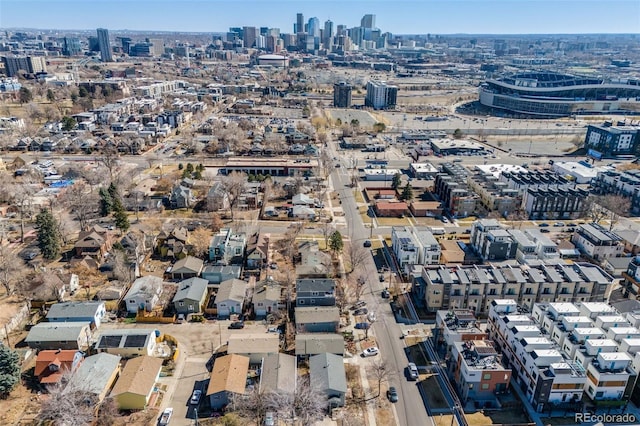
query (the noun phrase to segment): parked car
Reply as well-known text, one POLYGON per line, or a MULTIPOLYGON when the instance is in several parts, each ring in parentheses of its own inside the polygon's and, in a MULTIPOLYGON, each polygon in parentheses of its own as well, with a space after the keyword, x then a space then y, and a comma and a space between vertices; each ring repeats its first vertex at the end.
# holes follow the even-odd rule
POLYGON ((199 404, 202 393, 202 390, 198 389, 197 389, 193 391, 190 401, 190 404, 197 405, 199 404))
POLYGON ((231 323, 228 327, 228 329, 243 329, 244 327, 244 322, 242 321, 238 321, 231 323))
POLYGON ((364 247, 368 248, 372 246, 372 244, 370 240, 365 240, 363 244, 364 247))
POLYGON ((366 307, 366 302, 364 301, 358 301, 349 309, 354 310, 364 307, 365 305, 366 307))
POLYGON ((407 368, 408 376, 409 380, 413 380, 414 381, 418 379, 419 375, 417 367, 415 363, 409 363, 407 368))
POLYGON ((390 402, 394 403, 398 402, 398 394, 396 388, 392 386, 392 387, 389 388, 387 392, 387 396, 390 402))
POLYGON ((565 225, 565 223, 563 222, 557 222, 552 226, 557 227, 564 227, 565 225))
POLYGON ((547 229, 541 229, 540 232, 543 233, 548 233, 551 232, 547 229))
POLYGON ((377 318, 376 317, 375 312, 369 312, 367 316, 368 321, 371 322, 375 322, 377 318))
POLYGON ((381 282, 385 282, 385 278, 384 275, 380 274, 379 277, 379 281, 381 282))
POLYGON ((573 223, 568 223, 567 226, 572 227, 576 227, 577 225, 578 224, 571 222, 573 223))
POLYGON ((265 415, 264 426, 274 426, 275 424, 275 416, 274 412, 269 411, 271 412, 266 412, 265 415))
POLYGON ((363 357, 368 357, 375 356, 379 354, 379 349, 376 347, 371 347, 366 349, 365 349, 362 354, 363 357))
POLYGON ((369 328, 370 326, 370 324, 365 322, 360 322, 362 323, 356 323, 354 327, 357 329, 361 329, 365 330, 369 328))
POLYGON ((169 407, 170 408, 165 409, 162 414, 158 422, 158 426, 166 426, 168 425, 171 418, 173 412, 173 408, 169 407))
POLYGON ((367 308, 361 308, 354 311, 353 314, 357 316, 360 315, 367 315, 368 311, 367 308))
POLYGON ((547 223, 541 223, 537 226, 542 227, 549 227, 549 224, 547 223))
POLYGON ((384 289, 381 293, 381 297, 385 299, 391 298, 390 297, 390 292, 386 289, 384 289))

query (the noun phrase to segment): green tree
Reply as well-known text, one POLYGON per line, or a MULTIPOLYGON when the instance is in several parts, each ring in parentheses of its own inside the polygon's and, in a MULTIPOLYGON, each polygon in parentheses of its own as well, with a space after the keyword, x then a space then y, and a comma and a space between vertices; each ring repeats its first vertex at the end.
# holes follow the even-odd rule
POLYGON ((20 358, 17 352, 4 345, 0 345, 0 399, 5 399, 16 387, 20 381, 21 373, 20 362, 20 358))
POLYGON ((115 224, 117 228, 124 232, 128 231, 130 227, 130 223, 127 214, 121 201, 118 197, 114 199, 113 208, 115 224))
POLYGON ((461 139, 464 135, 462 131, 458 128, 454 130, 453 137, 455 139, 461 139))
POLYGON ((202 179, 202 172, 198 169, 194 171, 193 175, 193 179, 199 180, 202 179))
POLYGON ((36 226, 38 238, 38 244, 44 258, 50 260, 56 259, 60 255, 61 247, 61 241, 58 224, 52 213, 47 209, 43 209, 36 217, 36 226))
POLYGON ((201 173, 205 171, 205 166, 201 163, 196 167, 196 171, 202 172, 201 173))
POLYGON ((46 97, 48 101, 52 103, 55 102, 55 95, 52 89, 48 89, 47 92, 46 97))
POLYGON ((76 120, 73 118, 68 116, 64 116, 61 121, 62 123, 62 130, 65 131, 69 131, 73 130, 76 126, 76 120))
POLYGON ((181 163, 179 163, 178 166, 178 170, 182 170, 184 169, 184 165, 181 163))
POLYGON ((385 124, 381 122, 378 122, 374 124, 373 129, 376 133, 384 132, 386 130, 386 126, 385 124))
POLYGON ((100 208, 101 216, 106 216, 112 212, 113 206, 113 199, 110 194, 108 190, 104 188, 100 188, 99 190, 100 204, 100 208))
POLYGON ((33 98, 32 92, 26 87, 25 88, 24 86, 20 88, 19 93, 19 102, 22 104, 31 102, 33 98))
POLYGON ((409 201, 413 199, 413 190, 410 184, 408 182, 404 188, 403 187, 402 193, 400 198, 405 201, 409 201))
POLYGON ((77 104, 76 103, 78 100, 78 93, 75 91, 71 93, 70 98, 73 104, 77 104))
POLYGON ((336 254, 340 253, 343 249, 344 245, 343 238, 340 232, 336 230, 331 235, 329 239, 329 249, 336 254))
POLYGON ((78 96, 83 98, 89 96, 89 92, 88 91, 84 86, 80 86, 78 93, 78 96))
POLYGON ((396 173, 393 178, 392 183, 392 187, 394 190, 398 190, 400 187, 402 182, 401 177, 402 176, 401 173, 396 173))
POLYGON ((189 173, 192 173, 194 171, 194 167, 192 163, 187 163, 186 167, 186 171, 189 173))

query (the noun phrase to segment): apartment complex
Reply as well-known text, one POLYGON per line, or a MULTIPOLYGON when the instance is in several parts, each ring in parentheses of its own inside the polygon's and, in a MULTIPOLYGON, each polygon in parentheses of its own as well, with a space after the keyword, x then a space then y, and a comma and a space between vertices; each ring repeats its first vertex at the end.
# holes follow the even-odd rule
POLYGON ((347 108, 351 107, 352 99, 352 86, 343 81, 338 83, 334 84, 333 106, 339 108, 347 108))
POLYGON ((477 170, 468 178, 468 183, 470 187, 475 193, 479 195, 480 202, 487 211, 497 211, 505 217, 520 208, 521 202, 521 196, 518 190, 510 188, 506 182, 501 181, 498 177, 491 173, 487 173, 483 171, 477 170))
POLYGON ((640 148, 640 127, 636 126, 627 126, 623 123, 614 127, 611 122, 603 125, 588 125, 587 132, 585 138, 585 148, 595 150, 603 157, 614 157, 618 155, 637 155, 640 148))
POLYGON ((442 173, 435 175, 434 191, 438 196, 444 208, 451 216, 458 217, 465 217, 474 214, 481 197, 472 191, 467 182, 469 173, 465 168, 459 165, 451 163, 444 163, 442 166, 442 173))
POLYGON ((30 74, 42 73, 47 71, 45 58, 37 56, 3 56, 2 60, 7 77, 14 77, 18 75, 19 71, 23 71, 30 74))
POLYGON ((515 258, 516 254, 517 246, 516 242, 510 233, 495 219, 480 219, 473 223, 471 230, 470 242, 474 249, 480 256, 483 260, 503 260, 515 258))
POLYGON ((111 48, 109 36, 109 30, 102 28, 97 28, 97 36, 98 46, 101 56, 102 62, 111 62, 113 61, 111 48))
POLYGON ((365 106, 375 109, 380 109, 395 108, 397 100, 398 87, 390 85, 383 81, 369 81, 367 84, 367 91, 365 101, 365 106))
POLYGON ((626 405, 637 381, 638 355, 640 330, 635 327, 638 323, 637 315, 632 314, 622 315, 609 305, 601 302, 567 303, 543 303, 535 305, 531 314, 526 314, 511 300, 496 300, 492 305, 487 326, 488 335, 504 350, 505 359, 517 374, 517 381, 526 391, 529 400, 539 412, 546 408, 562 407, 566 409, 581 408, 581 402, 598 407, 620 407, 626 405), (533 364, 550 369, 553 374, 543 371, 543 377, 526 367, 533 364), (555 364, 564 364, 560 375, 555 364))
POLYGON ((406 227, 392 227, 392 249, 399 266, 404 270, 408 270, 408 266, 415 265, 435 265, 439 264, 441 249, 439 244, 430 231, 424 228, 406 227))
POLYGON ((607 171, 598 172, 594 180, 592 180, 591 185, 595 193, 601 195, 613 194, 622 196, 630 199, 631 208, 631 212, 634 216, 640 214, 640 170, 615 171, 611 170, 607 171))
POLYGON ((546 219, 577 219, 583 216, 587 207, 586 200, 589 194, 587 190, 575 187, 561 186, 529 186, 524 194, 522 202, 523 209, 531 220, 546 219))
POLYGON ((604 301, 608 288, 612 285, 613 278, 598 266, 587 263, 559 264, 548 264, 539 261, 537 265, 463 265, 454 267, 438 266, 423 266, 419 272, 414 274, 412 290, 417 298, 424 299, 426 309, 432 312, 442 309, 469 309, 477 314, 489 312, 492 302, 497 299, 509 299, 522 306, 531 309, 535 303, 604 301))
POLYGON ((601 261, 611 257, 620 257, 624 250, 624 245, 619 236, 596 223, 580 224, 571 238, 571 242, 584 254, 597 261, 601 261))

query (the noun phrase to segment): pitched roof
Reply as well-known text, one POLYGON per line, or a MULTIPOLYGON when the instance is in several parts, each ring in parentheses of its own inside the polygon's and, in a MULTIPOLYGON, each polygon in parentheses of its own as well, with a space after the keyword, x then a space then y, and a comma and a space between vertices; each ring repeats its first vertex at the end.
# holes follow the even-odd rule
POLYGON ((76 341, 81 334, 85 331, 85 328, 89 326, 89 322, 66 322, 64 323, 41 323, 33 326, 25 340, 25 342, 47 342, 70 341, 76 341))
POLYGON ((311 355, 323 353, 342 354, 344 353, 344 338, 342 335, 334 333, 297 333, 295 339, 295 351, 296 355, 311 355))
POLYGON ((89 357, 84 360, 71 379, 71 382, 78 381, 84 391, 96 394, 101 394, 110 383, 109 382, 115 370, 118 369, 121 357, 119 356, 106 353, 100 353, 89 357))
POLYGON ((256 252, 260 253, 261 257, 266 258, 268 254, 268 250, 270 239, 270 234, 261 233, 257 233, 252 235, 247 244, 247 255, 250 256, 256 252))
POLYGON ((77 242, 75 243, 75 247, 79 247, 96 248, 101 247, 105 243, 105 239, 102 236, 95 232, 89 232, 87 233, 82 233, 79 238, 77 242))
POLYGON ((104 306, 104 302, 98 302, 87 301, 83 302, 70 302, 56 303, 51 306, 47 315, 47 318, 81 318, 94 317, 100 308, 104 306))
POLYGON ((200 273, 202 269, 204 264, 204 260, 191 256, 187 256, 184 258, 179 260, 174 264, 172 268, 172 272, 175 272, 176 270, 185 269, 196 273, 200 273))
POLYGON ((263 333, 259 334, 233 334, 229 336, 227 353, 231 354, 246 354, 277 353, 279 349, 279 335, 272 333, 263 333))
POLYGON ((210 395, 225 391, 232 392, 238 394, 244 394, 246 385, 247 376, 249 365, 249 358, 245 356, 234 354, 230 354, 216 359, 211 373, 209 385, 206 394, 210 395))
POLYGON ((218 292, 216 296, 216 302, 226 300, 232 300, 240 302, 244 301, 247 283, 247 282, 237 279, 231 279, 229 280, 223 281, 220 285, 218 292))
POLYGON ((208 281, 204 279, 195 277, 180 282, 178 290, 173 298, 173 302, 182 300, 187 299, 199 301, 207 291, 208 281))
POLYGON ((282 286, 278 283, 272 282, 264 282, 257 285, 258 290, 254 291, 253 300, 254 304, 260 301, 280 301, 281 297, 282 286))
POLYGON ((155 383, 162 366, 163 359, 147 356, 140 356, 127 361, 111 393, 115 396, 125 393, 129 393, 148 396, 155 383))
POLYGON ((297 370, 297 361, 295 356, 279 353, 270 353, 264 357, 261 370, 260 385, 260 391, 282 391, 294 393, 296 386, 297 370))
POLYGON ((34 371, 34 375, 38 377, 42 376, 39 383, 55 383, 59 382, 65 370, 72 371, 74 361, 78 355, 81 363, 83 353, 75 350, 44 350, 39 352, 37 357, 34 371), (52 365, 57 367, 53 369, 49 369, 52 365))
POLYGON ((135 297, 140 295, 144 297, 150 297, 161 292, 162 287, 164 281, 159 277, 150 275, 138 278, 132 285, 130 289, 126 294, 125 298, 130 298, 135 297))
POLYGON ((343 358, 344 357, 328 353, 323 353, 309 357, 309 364, 311 385, 321 390, 333 390, 345 393, 347 392, 347 384, 343 358))

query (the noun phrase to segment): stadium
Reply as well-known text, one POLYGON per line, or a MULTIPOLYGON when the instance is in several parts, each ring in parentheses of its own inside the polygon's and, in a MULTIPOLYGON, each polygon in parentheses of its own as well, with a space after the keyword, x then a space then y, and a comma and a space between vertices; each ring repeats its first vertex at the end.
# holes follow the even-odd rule
POLYGON ((640 111, 640 79, 623 79, 609 80, 601 78, 577 76, 551 72, 527 72, 497 79, 491 79, 480 85, 480 103, 484 106, 499 110, 506 114, 547 118, 570 116, 576 114, 596 114, 611 113, 628 114, 640 111))

